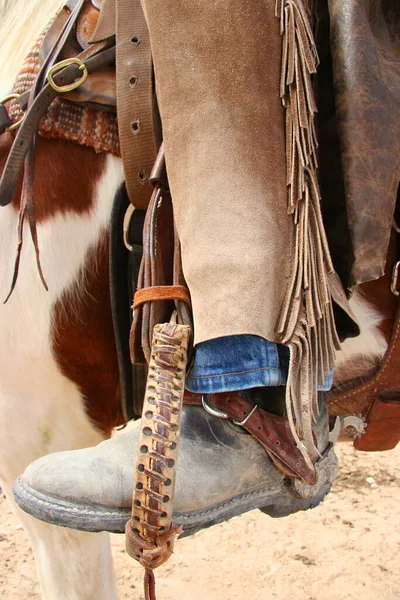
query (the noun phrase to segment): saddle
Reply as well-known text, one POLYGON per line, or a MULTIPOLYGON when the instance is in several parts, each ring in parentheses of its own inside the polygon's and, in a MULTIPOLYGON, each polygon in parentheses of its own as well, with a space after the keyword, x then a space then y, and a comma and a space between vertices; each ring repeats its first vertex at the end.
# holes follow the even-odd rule
MULTIPOLYGON (((174 477, 179 437, 180 412, 184 401, 184 381, 193 351, 191 300, 182 269, 180 241, 176 230, 161 138, 161 127, 155 99, 150 39, 140 2, 73 0, 66 5, 51 24, 40 43, 40 67, 31 88, 10 99, 13 103, 8 112, 3 101, 0 113, 0 131, 6 131, 18 123, 16 136, 0 185, 0 203, 3 207, 12 200, 22 169, 27 188, 32 189, 32 159, 41 120, 55 100, 68 109, 70 103, 92 110, 118 115, 119 150, 124 164, 126 186, 116 198, 111 245, 112 259, 111 282, 115 328, 126 416, 142 416, 143 424, 137 466, 138 475, 134 493, 132 518, 127 525, 127 542, 129 554, 145 565, 148 591, 154 586, 152 570, 169 557, 178 530, 172 523, 174 477), (115 256, 123 256, 129 267, 128 283, 133 299, 133 318, 121 317, 121 302, 115 256), (133 374, 127 360, 126 327, 130 323, 130 352, 133 374), (171 492, 163 498, 163 508, 160 512, 160 491, 167 483, 171 492), (149 455, 148 438, 156 440, 156 454, 149 455), (121 223, 125 232, 125 252, 121 247, 121 223), (142 523, 143 505, 151 516, 142 523), (170 469, 166 477, 164 465, 170 469), (22 121, 21 111, 27 111, 22 121)), ((400 310, 397 302, 390 347, 376 374, 367 382, 350 382, 346 389, 327 394, 327 406, 333 416, 362 415, 367 421, 367 433, 355 444, 358 449, 378 450, 393 448, 399 439, 400 350, 399 346, 400 310)), ((289 476, 313 484, 313 465, 306 465, 299 454, 290 464, 279 451, 273 455, 274 464, 289 476)), ((31 196, 21 218, 27 213, 35 240, 34 213, 31 196)), ((243 422, 251 417, 244 403, 235 410, 243 422)), ((397 281, 399 262, 396 255, 392 293, 398 296, 397 281)), ((18 257, 13 284, 18 273, 18 257)), ((291 437, 289 445, 296 446, 291 437)), ((186 396, 186 403, 194 401, 186 396)))

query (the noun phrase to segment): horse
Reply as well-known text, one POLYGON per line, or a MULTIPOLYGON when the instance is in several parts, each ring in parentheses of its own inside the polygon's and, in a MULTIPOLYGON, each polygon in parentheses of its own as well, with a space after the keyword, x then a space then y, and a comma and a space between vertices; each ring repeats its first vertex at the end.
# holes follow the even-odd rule
MULTIPOLYGON (((8 302, 0 307, 0 485, 23 525, 33 549, 42 596, 46 600, 114 599, 116 595, 108 535, 77 532, 49 525, 32 518, 18 509, 13 501, 11 490, 14 481, 30 462, 48 453, 91 446, 110 436, 115 428, 122 423, 119 376, 110 304, 108 255, 110 219, 114 198, 124 179, 122 160, 117 156, 100 152, 63 139, 47 139, 39 137, 37 142, 34 191, 36 218, 42 269, 47 281, 48 291, 43 286, 35 265, 35 246, 25 231, 17 284, 8 302)), ((350 303, 362 328, 359 336, 344 343, 337 359, 336 387, 358 375, 368 377, 386 354, 390 333, 384 323, 393 315, 373 284, 354 293, 350 303)), ((2 98, 9 94, 23 59, 48 21, 64 4, 62 0, 0 0, 1 28, 0 90, 2 98)), ((12 203, 0 210, 0 297, 4 300, 8 293, 13 273, 17 235, 20 188, 12 203)), ((0 167, 2 171, 13 140, 11 132, 0 136, 0 167)))

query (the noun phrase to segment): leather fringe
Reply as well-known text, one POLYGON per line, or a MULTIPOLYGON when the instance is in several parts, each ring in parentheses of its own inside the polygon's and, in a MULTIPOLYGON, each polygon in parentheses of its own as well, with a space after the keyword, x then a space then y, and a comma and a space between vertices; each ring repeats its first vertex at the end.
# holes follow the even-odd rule
POLYGON ((283 41, 280 92, 282 103, 286 111, 286 153, 288 200, 288 214, 292 215, 295 227, 294 267, 278 328, 282 341, 290 349, 290 361, 286 397, 287 412, 292 432, 300 450, 309 465, 319 456, 312 434, 312 426, 318 415, 317 387, 334 366, 335 350, 339 349, 339 340, 336 332, 327 275, 334 271, 322 219, 317 171, 317 142, 314 117, 317 110, 312 87, 311 75, 316 72, 319 61, 308 14, 302 0, 276 0, 276 15, 280 20, 280 29, 283 41))

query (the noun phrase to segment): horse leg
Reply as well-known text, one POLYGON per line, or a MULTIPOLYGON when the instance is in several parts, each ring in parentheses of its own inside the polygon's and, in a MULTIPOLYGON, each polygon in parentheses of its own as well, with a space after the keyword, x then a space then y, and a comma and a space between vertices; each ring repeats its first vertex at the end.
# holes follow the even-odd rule
MULTIPOLYGON (((38 576, 44 600, 67 600, 115 599, 116 595, 108 534, 87 534, 45 524, 25 514, 15 506, 11 490, 13 482, 23 468, 33 459, 41 456, 54 448, 75 448, 100 441, 103 437, 90 422, 84 411, 81 396, 77 388, 74 395, 71 382, 64 382, 67 388, 71 388, 69 395, 64 396, 63 401, 68 408, 61 408, 58 402, 46 402, 46 393, 42 397, 32 396, 29 402, 15 395, 5 395, 0 382, 0 484, 18 516, 21 520, 31 543, 35 559, 38 576)), ((52 379, 47 372, 50 390, 52 379)), ((61 373, 59 387, 63 384, 61 373)), ((25 372, 22 365, 21 373, 25 372)))
POLYGON ((13 500, 11 489, 6 486, 3 490, 13 509, 22 523, 31 545, 33 552, 37 574, 43 600, 90 600, 94 598, 101 600, 112 600, 116 599, 115 579, 113 571, 109 535, 105 533, 95 534, 79 532, 41 522, 18 509, 13 500))

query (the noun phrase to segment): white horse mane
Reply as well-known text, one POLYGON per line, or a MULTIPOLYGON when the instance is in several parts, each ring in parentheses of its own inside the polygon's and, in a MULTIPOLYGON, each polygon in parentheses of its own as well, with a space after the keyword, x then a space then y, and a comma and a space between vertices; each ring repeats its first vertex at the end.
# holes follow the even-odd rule
POLYGON ((10 92, 10 86, 15 79, 21 67, 23 60, 32 47, 39 34, 50 20, 61 8, 65 4, 65 0, 0 0, 0 38, 1 42, 0 63, 0 92, 2 96, 10 92))

